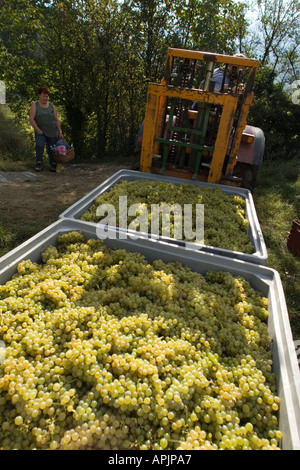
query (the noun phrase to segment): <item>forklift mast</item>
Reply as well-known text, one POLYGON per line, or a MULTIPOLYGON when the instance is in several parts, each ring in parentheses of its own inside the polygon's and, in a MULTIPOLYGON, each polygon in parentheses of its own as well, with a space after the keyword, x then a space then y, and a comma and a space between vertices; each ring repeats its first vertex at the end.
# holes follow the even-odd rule
POLYGON ((140 163, 141 171, 216 183, 240 186, 243 178, 234 176, 234 169, 237 162, 237 154, 242 140, 252 142, 254 137, 245 133, 246 121, 250 106, 254 104, 254 95, 252 91, 259 61, 239 55, 234 56, 197 51, 168 48, 165 75, 160 84, 150 83, 148 87, 140 163), (221 78, 218 89, 215 79, 218 73, 221 78))

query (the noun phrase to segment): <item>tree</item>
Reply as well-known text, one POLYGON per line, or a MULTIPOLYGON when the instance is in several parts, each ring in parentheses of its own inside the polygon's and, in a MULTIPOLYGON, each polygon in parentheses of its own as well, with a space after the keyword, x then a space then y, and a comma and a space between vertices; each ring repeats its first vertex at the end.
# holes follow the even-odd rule
POLYGON ((175 16, 176 31, 180 42, 179 47, 198 50, 208 51, 218 53, 229 53, 236 52, 236 49, 246 32, 245 5, 241 2, 237 2, 229 0, 201 0, 187 0, 189 1, 174 3, 172 6, 175 16))
POLYGON ((128 120, 128 107, 132 109, 135 98, 128 99, 133 94, 132 81, 134 63, 126 31, 130 22, 127 14, 118 1, 102 1, 100 6, 97 1, 89 1, 85 7, 85 19, 89 25, 86 38, 88 46, 87 58, 88 62, 87 75, 90 85, 90 92, 93 99, 89 105, 90 112, 96 117, 97 129, 97 157, 108 151, 118 151, 122 148, 128 150, 124 139, 129 137, 128 132, 131 126, 128 120))
POLYGON ((167 47, 182 47, 229 53, 241 48, 246 26, 243 13, 245 4, 231 0, 180 0, 176 2, 152 0, 67 0, 0 0, 0 24, 2 32, 0 38, 0 78, 6 82, 8 99, 11 107, 27 120, 29 103, 35 98, 38 86, 45 84, 51 88, 51 98, 58 107, 65 137, 73 141, 78 159, 93 156, 100 158, 104 155, 128 155, 133 147, 138 128, 143 118, 146 101, 146 94, 149 81, 160 81, 164 74, 167 47))
POLYGON ((7 93, 7 98, 13 111, 15 111, 18 118, 22 120, 24 113, 28 114, 29 101, 36 95, 38 84, 42 82, 47 75, 46 65, 44 59, 42 47, 43 23, 41 16, 37 14, 35 3, 29 0, 0 0, 0 79, 5 81, 7 93))
POLYGON ((282 160, 291 159, 299 155, 300 137, 299 133, 300 111, 300 106, 292 102, 282 83, 276 81, 276 74, 272 67, 264 66, 258 70, 254 91, 256 96, 255 104, 250 110, 248 118, 248 123, 261 128, 265 132, 266 142, 264 159, 269 162, 279 159, 282 160))
POLYGON ((300 5, 299 0, 256 0, 252 5, 252 9, 257 12, 252 15, 256 27, 251 30, 247 39, 247 47, 255 56, 261 60, 261 66, 268 65, 277 75, 277 79, 292 81, 299 77, 300 65, 299 57, 300 51, 300 5))
POLYGON ((161 1, 157 0, 128 0, 124 2, 124 11, 126 10, 130 24, 133 42, 136 48, 135 52, 142 61, 144 69, 144 76, 147 81, 156 81, 160 79, 165 63, 165 55, 170 39, 172 28, 171 2, 168 0, 161 1))

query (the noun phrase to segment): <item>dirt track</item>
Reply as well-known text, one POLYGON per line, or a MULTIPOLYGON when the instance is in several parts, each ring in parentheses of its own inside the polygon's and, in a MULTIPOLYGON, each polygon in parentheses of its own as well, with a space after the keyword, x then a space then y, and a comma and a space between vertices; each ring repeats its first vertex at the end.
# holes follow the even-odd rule
MULTIPOLYGON (((52 173, 46 170, 33 175, 29 171, 28 178, 24 180, 24 175, 6 175, 15 177, 8 182, 6 177, 0 178, 0 220, 5 220, 10 223, 17 224, 26 224, 32 222, 39 222, 46 225, 54 222, 63 211, 99 185, 109 177, 127 166, 112 164, 79 164, 67 165, 62 168, 56 173, 52 173)), ((126 168, 130 168, 129 164, 126 168)))

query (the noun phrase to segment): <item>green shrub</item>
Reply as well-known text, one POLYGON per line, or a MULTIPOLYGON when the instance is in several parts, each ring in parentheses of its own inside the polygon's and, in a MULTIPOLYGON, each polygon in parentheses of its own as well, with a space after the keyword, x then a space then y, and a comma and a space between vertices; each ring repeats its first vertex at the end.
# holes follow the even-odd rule
POLYGON ((264 159, 267 162, 291 160, 299 155, 300 136, 299 132, 300 106, 293 103, 289 94, 285 89, 283 84, 276 81, 276 76, 267 66, 259 68, 255 83, 254 92, 256 97, 254 105, 250 110, 247 122, 252 125, 261 128, 264 132, 266 140, 264 159))
POLYGON ((33 154, 34 149, 29 137, 25 133, 15 122, 13 118, 10 117, 6 109, 0 106, 0 162, 15 161, 25 161, 31 159, 33 154))

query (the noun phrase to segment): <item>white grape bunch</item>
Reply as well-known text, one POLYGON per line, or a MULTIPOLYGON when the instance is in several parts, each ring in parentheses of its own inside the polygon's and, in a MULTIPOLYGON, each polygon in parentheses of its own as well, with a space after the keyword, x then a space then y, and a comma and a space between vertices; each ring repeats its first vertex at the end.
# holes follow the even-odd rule
MULTIPOLYGON (((118 227, 119 217, 119 197, 126 196, 128 207, 139 203, 140 211, 145 210, 148 214, 148 233, 151 233, 151 205, 166 204, 169 208, 178 203, 184 212, 184 204, 191 204, 193 208, 192 214, 193 218, 192 224, 193 234, 195 230, 195 209, 197 204, 204 204, 204 244, 229 250, 252 254, 255 250, 248 233, 249 223, 246 212, 246 202, 241 196, 225 194, 219 187, 203 187, 191 185, 187 183, 176 184, 158 181, 144 180, 131 181, 121 180, 109 190, 96 198, 86 212, 81 216, 81 220, 99 223, 104 218, 97 215, 97 208, 103 204, 110 204, 114 206, 116 211, 116 223, 118 227)), ((170 236, 175 239, 174 214, 171 213, 171 223, 170 236)), ((135 215, 127 216, 127 228, 134 219, 135 215)), ((195 239, 189 239, 182 229, 182 239, 188 241, 195 241, 195 239)), ((162 235, 160 224, 160 235, 162 235)))
POLYGON ((281 436, 278 421, 280 401, 277 395, 267 323, 268 317, 268 303, 266 298, 250 286, 248 282, 227 272, 208 271, 204 276, 177 262, 167 264, 160 260, 149 263, 141 254, 107 247, 101 240, 86 240, 80 232, 71 232, 59 236, 57 246, 51 246, 44 251, 41 264, 26 260, 19 263, 16 274, 0 288, 0 340, 6 355, 0 363, 0 449, 71 449, 149 449, 153 450, 200 449, 279 449, 281 436))

